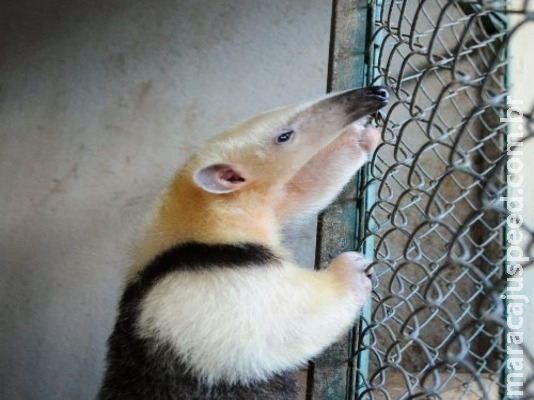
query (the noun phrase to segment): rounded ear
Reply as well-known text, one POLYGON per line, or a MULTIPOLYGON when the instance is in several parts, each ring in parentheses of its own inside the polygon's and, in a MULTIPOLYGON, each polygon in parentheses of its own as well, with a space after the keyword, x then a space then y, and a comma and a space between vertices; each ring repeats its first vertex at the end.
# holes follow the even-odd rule
POLYGON ((193 175, 193 180, 199 187, 208 192, 218 194, 229 193, 239 189, 245 184, 246 180, 241 172, 238 171, 235 166, 228 164, 214 164, 197 170, 193 175))

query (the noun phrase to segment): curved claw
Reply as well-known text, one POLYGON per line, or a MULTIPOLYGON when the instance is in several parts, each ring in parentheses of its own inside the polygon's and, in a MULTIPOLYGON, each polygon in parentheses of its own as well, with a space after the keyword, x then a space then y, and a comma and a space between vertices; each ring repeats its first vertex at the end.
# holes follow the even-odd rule
POLYGON ((372 285, 372 287, 374 290, 377 286, 378 288, 379 281, 374 269, 371 269, 366 272, 367 274, 367 275, 371 281, 372 285))

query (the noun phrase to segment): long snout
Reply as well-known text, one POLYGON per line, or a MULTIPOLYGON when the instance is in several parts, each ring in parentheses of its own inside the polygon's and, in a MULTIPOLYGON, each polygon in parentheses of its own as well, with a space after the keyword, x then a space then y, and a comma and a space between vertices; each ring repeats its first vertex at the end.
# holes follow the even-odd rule
POLYGON ((329 108, 333 106, 342 108, 347 118, 347 124, 369 115, 375 113, 387 104, 390 98, 390 93, 387 87, 381 86, 370 86, 372 87, 359 88, 337 93, 323 100, 321 106, 325 106, 329 108))

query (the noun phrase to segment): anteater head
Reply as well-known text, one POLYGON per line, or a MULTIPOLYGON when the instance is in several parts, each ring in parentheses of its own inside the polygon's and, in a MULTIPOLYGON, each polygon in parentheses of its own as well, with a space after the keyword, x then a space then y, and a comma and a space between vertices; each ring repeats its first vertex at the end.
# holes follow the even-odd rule
MULTIPOLYGON (((316 154, 335 139, 347 126, 376 112, 388 102, 390 95, 386 88, 377 86, 357 89, 332 94, 313 102, 280 108, 263 114, 241 123, 208 141, 189 162, 189 170, 196 185, 206 192, 217 194, 225 194, 242 191, 251 188, 262 190, 282 185, 286 182, 316 154)), ((369 152, 374 147, 362 141, 362 153, 369 152)))

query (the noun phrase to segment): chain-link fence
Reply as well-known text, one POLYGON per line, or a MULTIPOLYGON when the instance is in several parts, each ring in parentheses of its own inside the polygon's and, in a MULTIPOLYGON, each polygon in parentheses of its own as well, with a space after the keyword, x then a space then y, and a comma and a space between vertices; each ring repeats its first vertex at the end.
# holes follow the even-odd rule
MULTIPOLYGON (((505 102, 513 83, 510 74, 510 40, 534 15, 527 2, 515 5, 502 1, 385 1, 370 4, 369 83, 386 84, 395 93, 396 99, 387 110, 382 126, 383 142, 376 152, 368 171, 370 178, 360 191, 360 203, 373 191, 374 200, 365 214, 356 243, 357 248, 373 248, 380 285, 374 293, 370 312, 363 318, 354 355, 359 362, 356 374, 356 391, 361 399, 497 399, 507 397, 507 381, 514 366, 506 365, 514 350, 522 357, 522 383, 511 390, 524 393, 511 398, 534 398, 532 378, 533 359, 526 346, 507 343, 506 294, 507 218, 506 203, 500 199, 507 196, 507 165, 511 124, 502 120, 511 106, 505 102)), ((522 135, 526 141, 532 135, 533 121, 525 109, 522 135)), ((522 246, 532 249, 532 231, 523 226, 522 246)), ((518 169, 518 165, 508 164, 509 169, 518 169)))
POLYGON ((529 43, 528 34, 534 39, 534 1, 510 2, 506 1, 386 0, 379 1, 335 0, 334 4, 330 83, 333 90, 368 84, 389 85, 395 96, 380 122, 383 139, 366 171, 360 174, 356 188, 349 187, 320 220, 318 255, 319 268, 337 253, 355 248, 373 257, 380 282, 363 314, 359 326, 308 369, 307 399, 534 399, 533 316, 526 313, 532 288, 521 290, 528 273, 533 284, 529 258, 534 258, 533 229, 525 222, 534 215, 529 208, 532 199, 522 197, 521 175, 533 175, 526 167, 534 149, 534 123, 531 110, 534 88, 521 106, 512 104, 507 96, 530 92, 513 90, 529 84, 528 69, 534 67, 534 43, 529 43), (511 261, 523 252, 522 267, 511 261), (523 213, 531 215, 523 221, 523 213))

